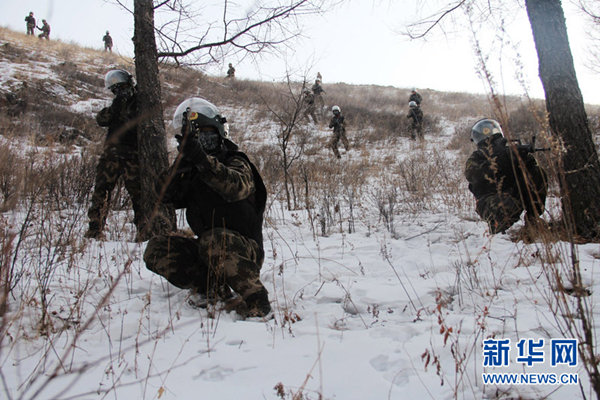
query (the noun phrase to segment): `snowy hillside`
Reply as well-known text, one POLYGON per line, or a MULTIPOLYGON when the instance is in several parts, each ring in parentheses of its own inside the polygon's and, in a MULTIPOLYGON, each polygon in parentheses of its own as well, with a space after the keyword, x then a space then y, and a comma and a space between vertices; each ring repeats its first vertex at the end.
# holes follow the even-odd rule
MULTIPOLYGON (((260 277, 268 290, 275 317, 268 320, 244 320, 218 303, 206 309, 193 307, 188 291, 178 289, 146 269, 142 257, 146 243, 135 243, 131 208, 122 190, 109 217, 106 241, 84 240, 95 161, 103 133, 92 118, 112 97, 101 85, 108 68, 132 68, 127 60, 59 43, 42 44, 6 30, 0 30, 0 195, 3 202, 0 217, 3 299, 0 311, 0 392, 5 399, 478 399, 570 399, 595 397, 581 355, 574 366, 560 360, 553 366, 551 339, 577 339, 584 348, 578 309, 585 308, 590 319, 594 347, 597 341, 595 269, 600 257, 599 244, 572 244, 558 240, 548 231, 523 242, 520 221, 505 234, 490 235, 474 210, 474 202, 462 174, 465 160, 472 148, 467 136, 472 122, 490 113, 484 97, 423 90, 427 129, 424 142, 408 140, 404 89, 325 83, 327 111, 336 103, 348 117, 351 149, 336 160, 327 146, 331 133, 326 122, 300 122, 290 143, 295 159, 287 192, 281 165, 281 134, 272 112, 283 109, 285 86, 243 81, 226 86, 221 78, 163 69, 166 121, 179 101, 192 95, 205 97, 220 107, 232 125, 232 138, 253 159, 263 175, 269 194, 264 231, 266 256, 260 277), (508 363, 493 367, 493 346, 509 339, 508 363), (525 376, 529 384, 483 382, 495 373, 525 376), (573 263, 578 265, 586 288, 568 286, 573 263), (572 379, 564 384, 539 383, 554 376, 572 379)), ((560 213, 559 199, 550 195, 545 219, 552 222, 560 213)), ((510 113, 522 116, 520 100, 512 98, 510 113)), ((177 214, 181 229, 187 229, 184 214, 177 214)))

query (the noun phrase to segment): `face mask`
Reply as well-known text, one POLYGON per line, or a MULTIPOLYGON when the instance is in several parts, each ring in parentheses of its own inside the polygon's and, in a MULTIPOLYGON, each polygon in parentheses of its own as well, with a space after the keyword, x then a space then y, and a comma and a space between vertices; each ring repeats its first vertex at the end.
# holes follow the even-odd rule
POLYGON ((220 141, 220 137, 218 133, 214 131, 200 131, 199 133, 198 140, 202 146, 204 150, 208 153, 215 151, 219 148, 220 141))
POLYGON ((115 94, 117 98, 121 98, 128 99, 132 97, 134 92, 132 87, 128 85, 124 85, 114 89, 113 93, 115 94))

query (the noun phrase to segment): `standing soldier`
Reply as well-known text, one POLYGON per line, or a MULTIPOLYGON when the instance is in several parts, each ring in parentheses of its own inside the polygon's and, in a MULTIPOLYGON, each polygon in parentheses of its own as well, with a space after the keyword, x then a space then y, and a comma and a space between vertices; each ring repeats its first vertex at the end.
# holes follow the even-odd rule
POLYGON ((409 98, 409 103, 412 101, 414 101, 419 107, 422 101, 422 96, 418 92, 416 88, 413 88, 411 92, 411 94, 409 98))
POLYGON ((469 189, 476 198, 476 211, 483 220, 487 222, 491 234, 503 233, 519 220, 522 212, 526 210, 525 219, 526 227, 536 223, 544 210, 548 186, 547 173, 538 163, 532 153, 535 149, 519 149, 509 145, 498 122, 492 119, 483 119, 474 124, 471 131, 471 140, 477 144, 477 148, 466 161, 465 176, 469 183, 469 189))
POLYGON ((34 17, 34 13, 30 12, 28 16, 25 17, 26 24, 27 30, 27 35, 34 35, 34 30, 36 27, 36 21, 34 17))
POLYGON ((102 40, 103 40, 104 44, 104 51, 110 51, 112 54, 113 41, 108 30, 107 30, 105 35, 102 40))
POLYGON ((134 221, 139 233, 140 203, 140 197, 141 193, 137 135, 137 129, 139 117, 136 86, 131 74, 124 70, 112 70, 105 75, 105 87, 111 91, 115 96, 111 106, 103 109, 98 113, 96 120, 99 125, 108 129, 104 144, 104 149, 97 166, 95 186, 88 215, 89 219, 89 228, 84 237, 97 239, 101 238, 111 200, 111 194, 118 180, 122 175, 127 190, 131 198, 134 214, 134 221))
POLYGON ((42 21, 43 25, 40 29, 39 27, 37 28, 43 32, 39 35, 37 36, 41 39, 44 39, 49 40, 50 30, 50 26, 44 18, 42 21))
POLYGON ((162 276, 172 284, 183 289, 190 289, 203 300, 227 299, 232 290, 239 295, 239 301, 235 309, 241 317, 263 317, 270 313, 271 309, 267 290, 260 280, 260 272, 264 258, 262 227, 267 193, 259 172, 246 155, 230 140, 227 121, 213 104, 201 98, 190 98, 180 104, 173 117, 173 127, 182 129, 176 137, 179 143, 179 156, 168 175, 163 202, 171 204, 177 209, 186 208, 186 220, 197 238, 172 235, 153 236, 149 241, 143 257, 148 269, 162 276))
POLYGON ((315 124, 318 124, 318 120, 314 110, 316 110, 315 105, 315 98, 313 93, 309 89, 305 88, 302 90, 303 96, 303 101, 305 109, 303 116, 310 121, 309 115, 312 117, 315 124))
POLYGON ((341 140, 346 152, 349 150, 349 143, 346 134, 346 126, 344 116, 341 115, 341 110, 339 106, 336 105, 332 107, 333 116, 329 124, 329 128, 333 128, 333 135, 332 139, 330 143, 330 147, 337 158, 341 158, 338 148, 338 144, 341 138, 341 140))
POLYGON ((423 139, 422 127, 423 117, 423 113, 419 105, 415 101, 411 101, 409 104, 410 109, 407 118, 412 119, 411 132, 411 140, 415 140, 417 136, 421 139, 423 139))
POLYGON ((321 80, 317 79, 312 87, 312 91, 314 95, 315 100, 315 104, 318 109, 320 115, 323 116, 323 112, 324 102, 322 95, 325 92, 321 84, 321 80))
POLYGON ((229 78, 234 79, 235 77, 235 69, 232 64, 233 63, 229 63, 228 66, 227 74, 226 78, 229 78))

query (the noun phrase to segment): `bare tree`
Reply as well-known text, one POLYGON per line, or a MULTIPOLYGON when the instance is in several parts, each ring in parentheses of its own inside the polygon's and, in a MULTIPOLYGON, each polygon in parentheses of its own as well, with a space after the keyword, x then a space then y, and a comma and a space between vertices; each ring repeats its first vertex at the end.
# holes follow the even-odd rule
MULTIPOLYGON (((600 237, 600 205, 597 200, 600 195, 600 163, 589 127, 583 100, 577 79, 567 33, 565 18, 560 0, 526 0, 525 3, 532 30, 538 56, 540 76, 546 95, 546 107, 549 114, 549 122, 552 133, 560 140, 564 148, 559 163, 562 174, 561 184, 563 212, 563 222, 582 238, 591 239, 600 237)), ((495 2, 479 3, 475 0, 461 0, 448 5, 441 11, 429 19, 425 19, 411 26, 408 33, 411 38, 422 38, 454 11, 462 7, 473 8, 478 5, 491 12, 495 2)))
MULTIPOLYGON (((303 154, 304 141, 300 140, 297 146, 293 146, 293 139, 298 136, 300 122, 303 118, 304 100, 303 91, 305 83, 295 92, 293 83, 288 75, 286 78, 285 89, 277 94, 276 99, 276 104, 272 104, 263 98, 264 103, 278 125, 277 136, 277 144, 281 152, 281 164, 284 174, 284 188, 286 193, 286 197, 288 210, 292 210, 292 195, 290 192, 290 185, 294 193, 293 180, 290 175, 290 171, 293 163, 303 154)), ((296 203, 296 196, 294 195, 294 203, 296 203)), ((302 82, 306 82, 305 78, 302 82)))
POLYGON ((175 229, 175 211, 170 207, 160 204, 156 187, 156 183, 159 177, 168 167, 167 146, 163 116, 161 89, 159 77, 157 51, 154 34, 154 17, 152 0, 135 0, 134 27, 134 36, 135 62, 137 74, 139 95, 139 105, 141 117, 138 127, 138 135, 140 166, 140 176, 142 189, 141 198, 141 207, 142 221, 140 221, 139 240, 146 240, 153 235, 166 233, 175 229))
POLYGON ((174 229, 174 212, 166 208, 157 208, 158 196, 155 190, 155 181, 167 168, 167 150, 158 67, 159 59, 173 59, 179 64, 204 64, 221 61, 225 55, 234 53, 257 54, 274 48, 301 34, 300 17, 321 12, 325 0, 298 0, 267 7, 255 6, 241 13, 239 6, 224 0, 220 17, 213 21, 204 22, 204 26, 199 26, 201 12, 192 9, 194 2, 181 0, 134 0, 134 45, 136 60, 136 74, 140 96, 140 112, 143 117, 138 130, 142 192, 142 216, 144 223, 141 239, 146 239, 153 235, 174 229), (174 18, 163 18, 160 26, 156 27, 155 10, 165 11, 174 18), (157 46, 157 36, 162 50, 157 46))
POLYGON ((588 52, 589 58, 587 65, 589 69, 596 73, 600 73, 600 5, 598 1, 594 0, 579 0, 578 5, 580 9, 588 19, 589 23, 589 29, 586 31, 588 36, 589 43, 586 47, 588 52))

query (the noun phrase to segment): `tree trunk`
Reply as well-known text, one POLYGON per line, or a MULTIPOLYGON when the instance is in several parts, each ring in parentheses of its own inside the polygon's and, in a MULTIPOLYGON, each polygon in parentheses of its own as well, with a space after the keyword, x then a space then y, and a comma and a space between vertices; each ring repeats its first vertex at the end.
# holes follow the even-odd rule
POLYGON ((175 229, 175 213, 172 208, 164 205, 159 205, 156 183, 161 175, 168 167, 168 157, 166 136, 161 99, 161 88, 159 78, 157 50, 154 32, 154 12, 152 0, 134 0, 134 48, 139 107, 141 119, 138 128, 138 136, 141 186, 141 205, 142 219, 139 230, 140 240, 146 240, 155 235, 167 233, 175 229))
POLYGON ((552 132, 560 138, 566 150, 562 155, 562 172, 565 177, 560 179, 564 221, 572 225, 576 234, 589 239, 600 237, 600 164, 589 126, 581 92, 578 84, 567 34, 566 23, 560 0, 526 0, 526 6, 534 38, 539 61, 539 73, 545 92, 547 110, 549 114, 549 121, 552 132))

